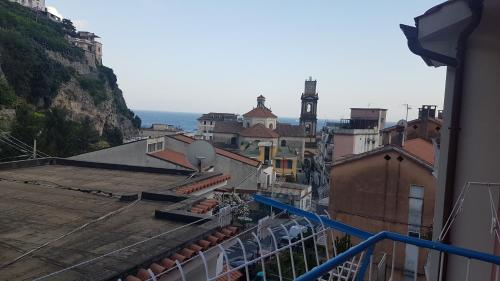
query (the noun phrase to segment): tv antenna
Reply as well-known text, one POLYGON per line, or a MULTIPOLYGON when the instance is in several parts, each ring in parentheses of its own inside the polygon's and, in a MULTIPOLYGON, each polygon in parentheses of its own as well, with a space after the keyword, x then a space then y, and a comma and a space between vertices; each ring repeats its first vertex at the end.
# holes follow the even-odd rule
POLYGON ((192 166, 197 168, 200 173, 207 167, 209 167, 213 165, 215 161, 215 155, 216 155, 214 147, 208 142, 203 140, 197 140, 188 145, 187 153, 187 157, 186 155, 188 161, 192 166))

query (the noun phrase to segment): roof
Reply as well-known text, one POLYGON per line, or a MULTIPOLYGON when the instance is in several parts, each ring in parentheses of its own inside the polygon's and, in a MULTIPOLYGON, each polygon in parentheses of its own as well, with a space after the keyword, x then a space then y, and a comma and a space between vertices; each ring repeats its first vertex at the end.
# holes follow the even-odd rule
POLYGON ((275 157, 276 158, 297 158, 297 152, 293 149, 289 147, 278 147, 277 150, 275 157))
MULTIPOLYGON (((256 167, 260 165, 260 161, 255 160, 251 158, 235 153, 230 151, 219 148, 215 148, 216 154, 222 156, 253 166, 256 167)), ((181 134, 171 136, 167 136, 175 139, 189 144, 195 141, 196 140, 188 136, 181 134)))
POLYGON ((148 154, 149 155, 158 159, 164 160, 168 162, 172 163, 185 168, 195 170, 196 168, 191 165, 188 161, 185 154, 180 153, 169 149, 165 149, 162 151, 160 151, 148 154))
POLYGON ((250 127, 246 128, 240 132, 240 135, 244 137, 268 138, 279 138, 280 135, 274 131, 264 126, 263 124, 258 123, 250 127))
POLYGON ((181 187, 176 189, 176 193, 181 194, 190 194, 199 190, 211 187, 218 184, 222 183, 232 178, 228 175, 220 175, 218 176, 212 177, 187 185, 185 185, 181 187))
POLYGON ((283 123, 277 123, 275 131, 277 133, 282 137, 305 137, 305 130, 303 126, 301 125, 294 125, 283 123))
POLYGON ((413 139, 405 141, 403 148, 410 153, 416 156, 425 161, 431 165, 434 165, 435 156, 433 144, 425 140, 420 138, 415 138, 417 139, 413 139))
POLYGON ((387 111, 387 109, 381 108, 363 108, 353 107, 349 109, 354 110, 352 109, 357 110, 374 110, 383 111, 387 111))
MULTIPOLYGON (((411 126, 415 124, 420 124, 422 121, 427 120, 437 125, 442 126, 442 119, 434 118, 429 118, 425 119, 416 119, 409 121, 408 122, 407 127, 411 126)), ((396 124, 397 125, 395 125, 382 129, 381 132, 386 132, 394 130, 398 128, 400 126, 396 124)))
POLYGON ((225 133, 236 134, 240 132, 244 129, 242 123, 237 121, 219 121, 221 122, 216 122, 216 123, 213 130, 214 133, 225 133))
POLYGON ((232 113, 225 113, 209 112, 211 113, 204 114, 196 120, 214 120, 218 121, 223 120, 235 120, 237 119, 237 115, 232 113))
POLYGON ((418 156, 413 154, 406 150, 394 145, 386 145, 381 147, 380 147, 367 152, 362 153, 344 157, 336 160, 332 163, 332 167, 347 164, 356 161, 365 159, 365 158, 379 154, 386 153, 392 151, 399 153, 409 159, 424 167, 432 172, 433 170, 433 165, 418 156))
MULTIPOLYGON (((155 213, 159 210, 183 206, 188 210, 189 204, 184 201, 176 203, 163 200, 136 200, 126 201, 124 196, 152 190, 165 191, 170 190, 169 184, 180 185, 186 184, 186 175, 175 175, 157 172, 151 173, 133 171, 130 166, 123 170, 110 169, 115 166, 101 163, 96 165, 104 168, 73 166, 66 163, 73 163, 90 166, 92 164, 62 159, 64 165, 56 164, 29 167, 26 163, 39 163, 44 160, 16 162, 0 165, 0 223, 2 227, 0 234, 0 264, 4 265, 11 262, 23 253, 43 245, 47 242, 50 243, 1 270, 2 279, 8 280, 25 279, 34 279, 135 243, 141 242, 150 237, 184 225, 182 230, 174 231, 136 245, 126 250, 57 275, 58 280, 114 280, 138 266, 147 263, 152 259, 168 256, 171 252, 191 243, 214 229, 217 224, 213 219, 201 225, 188 226, 182 221, 156 217, 155 213)), ((211 174, 201 179, 217 177, 221 174, 211 174)), ((50 159, 47 163, 60 161, 60 159, 50 159)), ((186 202, 198 197, 185 197, 186 202)), ((202 216, 193 213, 193 217, 202 216)))
POLYGON ((248 117, 253 118, 251 117, 262 118, 277 118, 277 116, 273 114, 271 110, 265 107, 257 107, 248 112, 242 115, 245 117, 248 117))

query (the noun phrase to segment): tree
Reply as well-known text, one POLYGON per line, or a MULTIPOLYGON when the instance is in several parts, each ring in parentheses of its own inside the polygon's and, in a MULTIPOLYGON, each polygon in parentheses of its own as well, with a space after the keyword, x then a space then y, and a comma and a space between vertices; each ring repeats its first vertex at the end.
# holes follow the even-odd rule
POLYGON ((76 28, 74 26, 72 21, 68 19, 63 19, 62 22, 63 28, 69 35, 74 36, 76 35, 76 28))

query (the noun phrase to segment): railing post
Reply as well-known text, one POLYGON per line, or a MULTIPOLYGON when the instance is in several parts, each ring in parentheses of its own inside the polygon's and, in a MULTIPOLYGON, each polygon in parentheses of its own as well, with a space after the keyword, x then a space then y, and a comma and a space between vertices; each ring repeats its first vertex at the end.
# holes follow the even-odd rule
MULTIPOLYGON (((370 264, 370 269, 371 267, 371 261, 374 249, 374 246, 372 246, 367 249, 366 254, 364 257, 362 264, 356 277, 355 281, 360 281, 364 280, 364 276, 368 265, 370 264)), ((371 280, 371 268, 369 274, 371 280)))

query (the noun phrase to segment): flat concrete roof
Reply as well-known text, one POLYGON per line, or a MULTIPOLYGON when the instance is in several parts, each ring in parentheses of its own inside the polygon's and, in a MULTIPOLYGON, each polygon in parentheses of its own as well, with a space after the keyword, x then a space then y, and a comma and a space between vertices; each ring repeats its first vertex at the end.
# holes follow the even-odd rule
MULTIPOLYGON (((120 201, 116 195, 135 193, 143 191, 170 189, 187 179, 186 175, 178 175, 80 167, 64 165, 44 165, 32 167, 0 170, 0 266, 9 263, 22 254, 56 238, 63 236, 78 227, 90 222, 90 225, 44 247, 16 262, 5 267, 0 267, 0 280, 31 280, 137 242, 183 225, 186 223, 155 218, 155 210, 178 209, 182 203, 141 200, 135 203, 120 201), (118 211, 97 222, 93 221, 113 211, 118 211)), ((119 276, 143 264, 150 264, 152 259, 163 257, 177 250, 185 244, 200 237, 215 227, 215 222, 210 221, 201 225, 189 226, 136 246, 52 277, 46 280, 105 280, 119 276)))

